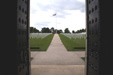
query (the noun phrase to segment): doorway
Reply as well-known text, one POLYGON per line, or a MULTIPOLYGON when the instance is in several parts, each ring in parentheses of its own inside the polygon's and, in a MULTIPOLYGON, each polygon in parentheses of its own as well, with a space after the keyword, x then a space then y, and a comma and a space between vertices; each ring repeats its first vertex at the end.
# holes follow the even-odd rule
MULTIPOLYGON (((60 30, 61 27, 61 30, 65 32, 65 29, 67 28, 72 30, 70 32, 72 33, 73 30, 73 32, 77 32, 76 26, 77 27, 79 28, 77 29, 82 29, 80 22, 81 23, 82 23, 81 20, 80 16, 84 18, 83 24, 84 22, 84 26, 83 28, 85 28, 85 2, 81 0, 73 2, 75 0, 71 1, 57 1, 59 0, 55 1, 54 0, 52 1, 47 1, 47 0, 44 2, 43 0, 43 2, 39 0, 39 3, 37 0, 36 2, 32 2, 34 5, 30 5, 32 9, 31 12, 32 14, 30 19, 34 19, 31 22, 32 26, 36 27, 39 31, 43 31, 40 29, 44 27, 48 27, 52 28, 52 27, 57 30, 60 30), (81 4, 80 6, 78 5, 78 8, 73 8, 76 6, 74 3, 79 4, 81 4), (37 16, 37 20, 35 16, 36 14, 40 14, 38 15, 37 16), (66 5, 68 5, 71 7, 66 7, 66 5), (76 17, 79 16, 77 19, 73 18, 76 17), (36 6, 35 4, 39 5, 40 6, 36 6), (33 21, 35 21, 36 19, 36 22, 33 23, 33 21), (53 7, 55 8, 56 6, 56 9, 53 9, 53 7), (63 6, 62 3, 65 3, 63 6), (72 27, 69 26, 71 24, 72 27), (72 6, 70 5, 71 3, 72 5, 72 6), (48 14, 49 16, 49 17, 47 16, 48 14), (74 16, 75 17, 71 16, 74 15, 74 16), (67 25, 66 28, 65 25, 66 25, 67 25), (47 6, 46 4, 47 2, 47 6), (74 4, 75 6, 73 6, 74 4), (34 10, 33 8, 34 6, 34 10), (73 14, 77 14, 75 15, 73 14), (44 18, 44 22, 43 20, 44 18), (74 28, 75 26, 75 30, 74 28), (55 3, 57 4, 54 4, 55 3), (66 10, 63 10, 64 9, 66 10), (79 9, 81 10, 78 10, 79 9), (78 14, 79 12, 79 15, 78 14), (49 18, 50 17, 52 18, 49 18), (48 19, 45 19, 46 18, 48 19), (68 19, 65 19, 66 18, 68 19), (80 20, 77 20, 78 19, 80 20), (77 22, 74 22, 75 21, 77 22)), ((49 71, 53 70, 53 72, 50 73, 56 72, 54 70, 56 70, 57 73, 55 74, 59 73, 59 74, 63 72, 64 71, 69 75, 70 72, 71 74, 72 70, 74 75, 76 68, 75 70, 74 66, 79 68, 79 66, 82 68, 84 67, 83 64, 83 63, 86 63, 82 60, 82 56, 84 60, 85 54, 85 50, 83 53, 82 51, 74 53, 74 51, 68 51, 67 54, 68 57, 64 56, 63 60, 61 57, 59 57, 59 59, 56 59, 57 61, 53 58, 51 57, 55 57, 58 58, 58 56, 61 52, 62 54, 62 51, 56 52, 57 51, 61 49, 56 49, 61 46, 57 46, 59 47, 52 49, 57 53, 56 56, 51 52, 48 49, 47 51, 51 53, 49 54, 45 52, 34 52, 30 53, 35 57, 33 58, 34 60, 37 56, 37 60, 36 61, 32 60, 31 62, 35 62, 33 63, 34 65, 31 64, 32 67, 33 65, 33 71, 36 71, 33 74, 36 72, 44 70, 46 71, 42 73, 44 73, 48 71, 49 71), (83 61, 79 63, 74 62, 74 63, 70 61, 74 61, 74 59, 71 60, 71 59, 67 60, 65 63, 62 61, 65 59, 66 61, 66 58, 70 57, 72 58, 80 56, 79 57, 80 61, 83 61), (48 60, 47 56, 53 60, 54 60, 53 62, 49 61, 49 58, 48 60), (39 70, 34 70, 37 68, 39 70), (47 70, 48 68, 52 70, 47 70), (63 71, 60 69, 64 69, 63 71), (38 56, 41 55, 43 56, 38 56), (76 66, 74 65, 77 64, 76 66), (82 66, 80 66, 81 65, 82 63, 82 66), (61 60, 62 62, 60 62, 61 60), (38 62, 38 66, 37 64, 38 62), (51 68, 50 66, 51 64, 51 68), (71 55, 68 55, 69 54, 71 55), (72 55, 74 56, 71 56, 72 55), (42 62, 43 61, 45 62, 42 62), (54 69, 51 69, 52 68, 54 69)), ((51 40, 55 43, 58 43, 53 41, 55 36, 55 39, 59 40, 58 34, 54 34, 53 40, 51 40)), ((59 43, 59 45, 64 45, 61 43, 59 43)), ((81 70, 84 71, 84 69, 81 70)), ((52 45, 52 42, 51 43, 52 45)))

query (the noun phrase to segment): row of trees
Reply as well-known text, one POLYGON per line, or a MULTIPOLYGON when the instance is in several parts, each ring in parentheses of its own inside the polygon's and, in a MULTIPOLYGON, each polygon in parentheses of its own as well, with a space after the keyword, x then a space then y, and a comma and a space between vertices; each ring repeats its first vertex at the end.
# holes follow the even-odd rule
MULTIPOLYGON (((33 27, 30 27, 30 33, 59 33, 57 34, 62 33, 64 32, 61 30, 57 30, 53 28, 53 27, 49 29, 48 27, 44 27, 40 30, 42 31, 40 31, 37 29, 33 27)), ((72 33, 77 33, 86 32, 86 29, 82 29, 75 31, 73 29, 72 33)), ((65 28, 64 33, 71 33, 69 29, 67 28, 65 28)))
POLYGON ((72 33, 78 33, 86 32, 86 29, 79 29, 81 30, 77 30, 76 32, 73 30, 72 33))
POLYGON ((30 27, 30 33, 39 33, 39 30, 33 27, 30 27))

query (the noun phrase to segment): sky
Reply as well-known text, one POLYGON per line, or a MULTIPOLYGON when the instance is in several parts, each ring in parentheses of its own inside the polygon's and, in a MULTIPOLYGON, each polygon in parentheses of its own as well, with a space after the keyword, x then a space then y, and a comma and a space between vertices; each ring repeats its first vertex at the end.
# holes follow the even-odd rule
POLYGON ((85 11, 85 0, 30 0, 30 27, 34 27, 38 29, 39 30, 40 30, 44 27, 46 27, 50 28, 54 27, 54 28, 59 30, 60 29, 64 31, 66 29, 64 28, 68 28, 70 31, 71 33, 73 29, 75 31, 76 31, 83 28, 86 28, 86 20, 85 16, 86 18, 85 14, 86 16, 85 11), (53 16, 53 14, 56 14, 56 16, 53 16))

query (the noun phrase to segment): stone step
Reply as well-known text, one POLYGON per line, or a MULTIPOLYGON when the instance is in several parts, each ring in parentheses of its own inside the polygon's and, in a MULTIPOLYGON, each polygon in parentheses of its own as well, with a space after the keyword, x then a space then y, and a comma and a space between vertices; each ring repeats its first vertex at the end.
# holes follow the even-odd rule
POLYGON ((31 75, 85 75, 85 65, 31 65, 31 75))

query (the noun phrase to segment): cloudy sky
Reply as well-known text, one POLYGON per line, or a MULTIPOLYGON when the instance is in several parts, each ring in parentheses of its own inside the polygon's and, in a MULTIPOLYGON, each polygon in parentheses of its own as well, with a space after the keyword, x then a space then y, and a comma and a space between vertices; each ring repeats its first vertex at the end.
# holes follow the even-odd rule
POLYGON ((64 31, 65 28, 67 28, 71 31, 73 30, 75 31, 83 28, 87 28, 85 26, 86 23, 84 22, 86 21, 85 18, 85 0, 30 0, 30 26, 37 28, 39 30, 40 30, 44 27, 50 27, 48 28, 54 27, 56 30, 56 28, 58 29, 62 29, 64 31), (53 14, 55 14, 56 12, 56 16, 53 16, 53 14))

